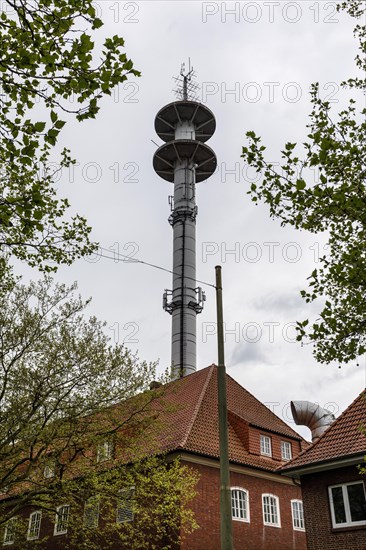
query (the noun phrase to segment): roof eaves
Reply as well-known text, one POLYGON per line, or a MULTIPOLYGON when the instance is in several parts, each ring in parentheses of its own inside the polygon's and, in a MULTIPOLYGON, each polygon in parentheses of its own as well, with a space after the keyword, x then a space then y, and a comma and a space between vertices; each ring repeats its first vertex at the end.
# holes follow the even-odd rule
MULTIPOLYGON (((210 458, 218 461, 219 464, 220 460, 218 455, 214 453, 199 451, 179 446, 166 450, 166 453, 183 452, 196 456, 210 458)), ((263 465, 254 464, 249 461, 243 461, 237 460, 230 458, 229 463, 233 465, 243 466, 254 469, 260 471, 281 474, 276 468, 271 467, 269 463, 267 468, 263 465)))
POLYGON ((349 466, 358 464, 363 461, 365 457, 365 453, 358 452, 353 454, 354 455, 336 457, 331 459, 314 462, 298 466, 288 467, 290 466, 283 466, 277 469, 278 472, 286 476, 299 478, 301 475, 305 475, 349 466))

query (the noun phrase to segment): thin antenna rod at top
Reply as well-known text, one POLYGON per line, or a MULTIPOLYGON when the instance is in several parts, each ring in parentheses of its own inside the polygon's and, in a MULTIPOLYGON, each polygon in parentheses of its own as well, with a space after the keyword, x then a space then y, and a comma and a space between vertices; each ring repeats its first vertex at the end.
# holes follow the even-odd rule
POLYGON ((190 59, 189 57, 188 66, 188 72, 185 72, 185 63, 181 63, 181 68, 179 76, 174 78, 177 84, 177 87, 174 91, 179 99, 186 101, 190 100, 193 101, 197 99, 197 92, 199 88, 198 84, 193 81, 196 75, 194 70, 190 63, 190 59))

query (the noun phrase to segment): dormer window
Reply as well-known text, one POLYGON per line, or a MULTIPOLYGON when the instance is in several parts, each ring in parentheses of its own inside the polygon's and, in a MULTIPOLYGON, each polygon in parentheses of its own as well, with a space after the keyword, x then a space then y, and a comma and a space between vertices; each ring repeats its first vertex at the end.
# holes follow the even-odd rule
POLYGON ((292 458, 292 452, 291 443, 287 441, 281 441, 281 456, 282 460, 291 460, 292 458))
POLYGON ((260 434, 260 453, 263 455, 272 457, 271 437, 264 435, 260 434))

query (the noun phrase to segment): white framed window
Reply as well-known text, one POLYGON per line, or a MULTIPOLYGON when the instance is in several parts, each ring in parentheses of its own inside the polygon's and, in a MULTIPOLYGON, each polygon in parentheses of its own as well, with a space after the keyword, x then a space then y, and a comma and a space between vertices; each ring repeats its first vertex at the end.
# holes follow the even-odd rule
POLYGON ((40 511, 35 511, 30 514, 29 519, 27 537, 28 540, 34 540, 39 538, 40 529, 41 525, 42 512, 40 511))
POLYGON ((70 506, 68 505, 64 505, 57 507, 56 512, 54 531, 54 535, 62 535, 67 533, 68 528, 68 524, 70 512, 70 506))
POLYGON ((260 454, 268 456, 272 456, 271 437, 264 435, 260 434, 260 454))
POLYGON ((277 496, 270 494, 263 494, 262 497, 263 515, 263 519, 264 525, 279 527, 281 527, 280 518, 279 499, 277 496))
POLYGON ((249 504, 249 495, 248 491, 239 487, 231 488, 231 502, 232 516, 233 520, 248 522, 250 521, 249 504))
POLYGON ((16 525, 17 517, 16 519, 15 517, 10 519, 6 522, 4 532, 3 545, 10 545, 14 544, 16 535, 16 525))
POLYGON ((281 456, 282 460, 290 460, 292 457, 292 450, 291 443, 287 441, 281 441, 281 456))
POLYGON ((113 458, 114 444, 113 440, 109 439, 99 443, 97 450, 97 462, 103 462, 109 460, 113 458))
POLYGON ((305 531, 304 515, 303 510, 303 504, 301 500, 291 500, 292 521, 294 530, 305 531))
POLYGON ((84 511, 84 525, 86 528, 93 529, 98 527, 99 519, 99 507, 100 501, 99 496, 92 496, 85 502, 84 511))
POLYGON ((366 525, 366 503, 364 483, 361 481, 352 482, 328 487, 332 522, 334 528, 341 527, 366 525))
POLYGON ((132 522, 134 518, 133 501, 135 491, 135 487, 133 485, 132 487, 119 490, 119 498, 117 503, 116 518, 116 523, 132 522))
POLYGON ((45 464, 45 465, 43 473, 44 478, 47 479, 53 478, 55 475, 55 463, 52 461, 50 461, 45 464))

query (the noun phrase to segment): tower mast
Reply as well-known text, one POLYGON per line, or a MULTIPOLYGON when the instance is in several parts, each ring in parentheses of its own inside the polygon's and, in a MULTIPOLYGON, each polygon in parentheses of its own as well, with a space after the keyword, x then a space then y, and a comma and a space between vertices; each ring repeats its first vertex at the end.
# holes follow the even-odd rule
POLYGON ((210 177, 216 169, 217 162, 215 152, 205 144, 215 131, 216 123, 213 113, 204 105, 198 102, 193 96, 199 86, 193 82, 194 72, 191 68, 185 74, 185 68, 182 64, 180 75, 176 80, 178 100, 163 107, 155 117, 155 131, 165 143, 154 154, 153 165, 157 175, 174 184, 174 196, 169 198, 171 209, 169 221, 173 229, 173 283, 172 290, 165 290, 163 297, 163 306, 172 316, 171 363, 174 378, 179 378, 196 371, 196 315, 202 311, 205 296, 201 288, 196 286, 196 218, 197 214, 196 195, 196 184, 210 177))

